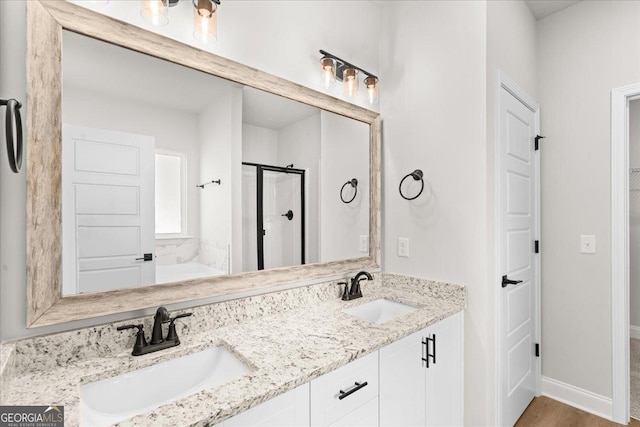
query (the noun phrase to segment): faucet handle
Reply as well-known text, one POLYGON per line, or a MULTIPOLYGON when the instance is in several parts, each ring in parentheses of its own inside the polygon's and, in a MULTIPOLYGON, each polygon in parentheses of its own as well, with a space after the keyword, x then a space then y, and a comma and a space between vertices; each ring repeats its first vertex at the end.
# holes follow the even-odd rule
POLYGON ((175 341, 179 343, 179 339, 177 335, 175 324, 174 322, 178 319, 191 316, 193 314, 191 313, 182 313, 170 319, 169 324, 166 340, 167 341, 175 341))
POLYGON ((139 355, 142 349, 148 345, 145 336, 143 328, 143 324, 139 324, 135 325, 131 324, 129 325, 124 325, 116 328, 119 331, 136 328, 138 329, 136 337, 136 341, 133 348, 132 355, 139 355))
POLYGON ((338 282, 337 285, 344 285, 344 289, 341 299, 346 301, 350 299, 349 296, 349 286, 348 282, 344 281, 342 282, 338 282))

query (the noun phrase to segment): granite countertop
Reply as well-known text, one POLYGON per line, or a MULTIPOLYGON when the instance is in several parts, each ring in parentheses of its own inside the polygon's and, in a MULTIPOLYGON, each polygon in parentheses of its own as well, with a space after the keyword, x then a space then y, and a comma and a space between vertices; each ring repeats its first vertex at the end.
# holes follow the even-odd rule
POLYGON ((114 357, 94 358, 47 370, 22 373, 14 377, 3 393, 5 405, 29 404, 38 405, 60 404, 65 406, 65 426, 79 425, 79 405, 80 385, 128 372, 163 361, 220 345, 230 350, 252 369, 249 373, 213 389, 205 390, 159 407, 152 411, 121 422, 119 426, 145 426, 150 424, 168 426, 204 426, 217 423, 307 382, 462 310, 464 306, 464 300, 451 295, 445 290, 437 297, 426 295, 418 290, 377 287, 366 290, 364 297, 353 301, 331 300, 218 328, 185 338, 180 346, 143 356, 134 357, 129 354, 129 349, 114 357), (379 325, 358 319, 341 311, 380 298, 385 298, 419 307, 415 311, 379 325))

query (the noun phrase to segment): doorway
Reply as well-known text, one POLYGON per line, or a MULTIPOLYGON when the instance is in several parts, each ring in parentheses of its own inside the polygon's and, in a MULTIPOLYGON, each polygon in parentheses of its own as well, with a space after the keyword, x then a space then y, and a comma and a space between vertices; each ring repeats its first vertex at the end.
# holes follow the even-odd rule
POLYGON ((305 264, 305 169, 294 169, 292 165, 284 167, 254 163, 243 162, 243 230, 248 230, 243 236, 243 271, 261 270, 305 264))
POLYGON ((638 399, 632 402, 633 393, 631 380, 632 368, 639 364, 632 362, 631 345, 632 332, 630 323, 631 317, 632 293, 631 284, 632 264, 630 256, 632 252, 631 243, 632 224, 631 211, 633 200, 638 196, 632 196, 631 186, 635 179, 632 167, 637 161, 638 152, 631 148, 631 103, 640 99, 640 83, 612 90, 611 99, 611 147, 612 231, 611 245, 612 261, 611 275, 612 291, 612 355, 613 365, 612 386, 612 421, 627 425, 631 414, 631 407, 638 399))

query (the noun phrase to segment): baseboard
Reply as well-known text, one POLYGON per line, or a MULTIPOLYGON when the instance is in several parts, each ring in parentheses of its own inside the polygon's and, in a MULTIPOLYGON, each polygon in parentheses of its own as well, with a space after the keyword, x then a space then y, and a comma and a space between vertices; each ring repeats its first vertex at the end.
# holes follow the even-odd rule
POLYGON ((630 325, 630 337, 634 339, 640 339, 640 326, 638 326, 630 325))
POLYGON ((558 401, 601 417, 612 420, 612 399, 597 394, 565 383, 542 376, 541 391, 543 395, 558 401))

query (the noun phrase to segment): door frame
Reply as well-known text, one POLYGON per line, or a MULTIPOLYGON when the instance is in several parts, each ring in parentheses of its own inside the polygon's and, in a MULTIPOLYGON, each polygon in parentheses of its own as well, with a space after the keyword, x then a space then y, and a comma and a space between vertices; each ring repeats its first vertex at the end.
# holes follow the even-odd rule
POLYGON ((640 82, 612 90, 611 95, 611 244, 612 350, 612 421, 627 425, 630 419, 630 312, 629 210, 629 102, 640 98, 640 82))
MULTIPOLYGON (((498 285, 501 274, 500 259, 501 247, 500 232, 501 228, 500 217, 500 172, 502 164, 500 153, 500 113, 501 109, 500 94, 502 89, 506 90, 534 113, 535 133, 540 135, 540 109, 539 104, 502 70, 498 69, 495 91, 494 141, 495 145, 494 156, 494 247, 494 261, 493 276, 490 282, 494 289, 495 301, 495 349, 496 353, 495 362, 496 417, 497 425, 502 425, 502 380, 504 361, 502 357, 503 342, 500 333, 500 326, 503 322, 501 293, 498 285)), ((534 270, 535 274, 534 286, 535 302, 535 341, 541 344, 541 257, 539 253, 534 270)), ((534 169, 536 174, 534 195, 536 204, 535 211, 535 239, 539 241, 541 232, 540 213, 540 151, 534 151, 534 169)), ((535 367, 536 395, 540 395, 541 383, 541 357, 537 357, 535 367)))

